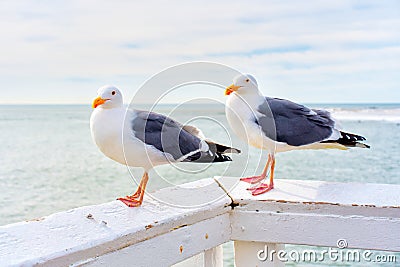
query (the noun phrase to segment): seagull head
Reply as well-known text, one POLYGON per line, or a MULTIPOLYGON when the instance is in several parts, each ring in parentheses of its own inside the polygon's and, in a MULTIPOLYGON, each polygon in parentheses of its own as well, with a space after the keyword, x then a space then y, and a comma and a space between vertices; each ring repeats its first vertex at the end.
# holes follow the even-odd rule
POLYGON ((100 107, 102 108, 109 109, 113 108, 120 107, 123 105, 123 101, 121 91, 120 93, 119 89, 114 86, 107 85, 100 88, 97 93, 98 97, 94 99, 92 106, 94 108, 100 107))
POLYGON ((252 75, 248 74, 243 74, 236 76, 233 81, 233 84, 227 87, 225 91, 225 95, 229 95, 234 92, 238 93, 239 94, 247 94, 258 93, 258 85, 256 80, 252 75))

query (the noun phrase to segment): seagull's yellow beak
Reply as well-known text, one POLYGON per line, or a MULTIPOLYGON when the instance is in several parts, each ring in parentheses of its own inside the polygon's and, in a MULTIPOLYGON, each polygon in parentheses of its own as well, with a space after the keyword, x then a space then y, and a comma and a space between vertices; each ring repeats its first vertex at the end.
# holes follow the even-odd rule
POLYGON ((103 104, 109 99, 103 99, 100 97, 98 97, 94 99, 92 106, 94 108, 98 107, 98 106, 103 104))
POLYGON ((228 86, 225 91, 225 95, 229 95, 233 92, 237 91, 241 86, 237 86, 233 84, 229 86, 228 86))

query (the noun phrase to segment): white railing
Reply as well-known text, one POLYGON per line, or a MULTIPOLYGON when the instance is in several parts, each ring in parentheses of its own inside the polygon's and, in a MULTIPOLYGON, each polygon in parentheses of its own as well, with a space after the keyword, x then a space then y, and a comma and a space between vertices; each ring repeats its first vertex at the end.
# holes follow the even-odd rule
POLYGON ((170 266, 203 252, 201 261, 204 266, 222 266, 222 244, 230 240, 235 240, 235 266, 283 266, 283 262, 277 259, 260 261, 260 250, 268 246, 269 251, 282 249, 285 244, 302 244, 316 246, 337 247, 337 240, 344 239, 349 249, 354 248, 391 251, 400 251, 400 185, 392 185, 290 180, 277 180, 273 191, 253 198, 246 189, 247 184, 237 182, 237 178, 220 178, 206 179, 176 187, 162 189, 148 196, 141 208, 128 208, 118 201, 97 205, 82 207, 26 222, 21 222, 0 227, 0 266, 69 266, 170 266))

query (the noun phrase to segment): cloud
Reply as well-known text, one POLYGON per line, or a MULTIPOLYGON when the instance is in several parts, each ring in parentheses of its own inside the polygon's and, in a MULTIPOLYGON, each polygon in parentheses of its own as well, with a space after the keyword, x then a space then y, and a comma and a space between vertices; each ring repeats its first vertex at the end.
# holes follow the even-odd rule
POLYGON ((365 1, 361 2, 344 0, 331 2, 317 1, 254 1, 247 3, 236 1, 152 1, 140 2, 122 1, 118 2, 98 1, 3 1, 0 5, 0 50, 2 54, 0 61, 0 94, 8 93, 0 101, 14 102, 32 91, 28 100, 35 102, 60 101, 73 86, 80 89, 81 95, 74 94, 75 102, 87 102, 103 82, 119 85, 129 91, 129 96, 142 83, 152 75, 169 66, 193 60, 209 60, 229 65, 241 71, 255 74, 264 86, 264 92, 305 102, 325 102, 325 98, 335 102, 369 102, 378 98, 382 101, 400 101, 398 90, 400 79, 395 73, 399 71, 400 53, 400 20, 398 14, 400 4, 396 1, 365 1), (349 94, 339 94, 346 88, 351 88, 353 94, 359 96, 349 98, 349 94), (383 96, 374 88, 386 88, 390 94, 383 96), (13 87, 12 91, 3 89, 5 84, 7 88, 13 87))

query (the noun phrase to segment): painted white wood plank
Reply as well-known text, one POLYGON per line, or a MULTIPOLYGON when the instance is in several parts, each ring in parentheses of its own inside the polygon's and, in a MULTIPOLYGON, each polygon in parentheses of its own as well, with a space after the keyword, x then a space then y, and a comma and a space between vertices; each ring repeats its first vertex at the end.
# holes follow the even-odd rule
POLYGON ((281 201, 300 203, 307 203, 311 202, 336 204, 352 206, 368 206, 385 207, 400 208, 400 185, 390 184, 354 183, 346 183, 306 180, 293 180, 275 179, 275 188, 270 192, 256 196, 252 196, 250 192, 245 189, 252 185, 244 182, 239 182, 239 178, 235 177, 214 177, 229 194, 232 198, 244 204, 248 202, 261 201, 281 201))
POLYGON ((309 213, 314 212, 320 214, 355 215, 382 217, 393 217, 400 218, 400 185, 384 184, 340 183, 319 181, 281 180, 277 179, 275 183, 275 187, 272 191, 256 196, 252 196, 249 190, 245 190, 252 185, 242 182, 238 182, 238 178, 224 177, 216 177, 217 181, 237 204, 236 210, 273 210, 277 212, 290 212, 309 213))
POLYGON ((198 254, 180 262, 173 265, 170 266, 172 267, 187 267, 200 266, 204 266, 204 253, 200 253, 198 254))
POLYGON ((3 265, 10 266, 32 265, 40 263, 50 266, 62 266, 114 251, 168 232, 177 227, 191 224, 226 213, 231 207, 226 207, 231 201, 213 179, 206 179, 181 187, 165 188, 151 195, 159 200, 151 199, 147 196, 141 208, 129 208, 120 202, 116 201, 98 205, 82 207, 67 211, 58 213, 32 221, 13 224, 0 227, 0 261, 3 265), (172 201, 173 205, 167 204, 172 201))
MULTIPOLYGON (((223 249, 222 245, 220 245, 213 248, 209 249, 204 252, 204 267, 223 267, 223 249)), ((230 221, 228 227, 230 228, 230 221)))
MULTIPOLYGON (((115 266, 113 267, 126 266, 144 267, 151 266, 168 266, 180 262, 201 252, 209 250, 226 242, 230 239, 230 226, 229 214, 223 214, 210 219, 204 220, 194 224, 183 227, 145 241, 133 245, 93 259, 93 261, 85 264, 85 266, 115 266)), ((221 256, 218 251, 216 255, 219 261, 221 256)), ((217 265, 205 265, 212 267, 217 265)))
POLYGON ((252 196, 248 190, 249 184, 241 182, 237 183, 237 178, 218 178, 218 182, 228 193, 236 205, 232 214, 232 240, 255 241, 277 243, 302 244, 335 247, 338 239, 346 239, 350 248, 359 248, 394 251, 399 251, 400 247, 400 194, 400 185, 345 183, 337 183, 318 181, 276 180, 276 189, 258 196, 252 196))
POLYGON ((349 248, 356 248, 380 250, 395 251, 400 251, 400 218, 393 218, 354 216, 326 215, 293 213, 259 212, 238 210, 231 214, 232 240, 253 241, 272 243, 299 244, 321 246, 336 247, 338 239, 346 239, 349 248))
POLYGON ((203 261, 218 264, 217 257, 222 253, 212 248, 229 240, 301 244, 335 247, 337 239, 346 239, 350 248, 361 248, 400 251, 400 242, 398 236, 400 229, 400 185, 344 183, 336 183, 312 181, 276 180, 276 190, 254 197, 245 189, 250 185, 243 183, 237 183, 238 178, 220 178, 216 180, 206 179, 175 187, 163 189, 151 195, 147 195, 143 206, 139 208, 129 208, 117 201, 60 212, 37 220, 8 225, 0 227, 0 262, 6 266, 30 266, 36 264, 47 266, 62 266, 73 264, 101 265, 119 262, 122 266, 134 262, 146 265, 156 262, 161 256, 166 258, 161 264, 170 265, 206 250, 203 261), (176 254, 177 245, 182 249, 182 253, 176 254), (235 202, 234 209, 229 206, 233 200, 235 202), (162 248, 161 254, 156 250, 162 248))

